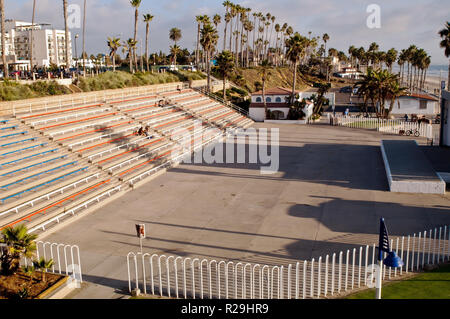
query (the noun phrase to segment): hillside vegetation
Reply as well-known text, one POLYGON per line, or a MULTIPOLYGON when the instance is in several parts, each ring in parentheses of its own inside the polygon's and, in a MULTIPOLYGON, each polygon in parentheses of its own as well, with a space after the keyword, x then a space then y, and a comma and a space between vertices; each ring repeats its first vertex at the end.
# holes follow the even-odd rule
MULTIPOLYGON (((93 77, 80 78, 77 85, 83 92, 87 92, 111 89, 116 89, 149 85, 156 84, 161 84, 181 81, 200 80, 206 78, 203 74, 196 72, 182 71, 162 73, 143 73, 139 72, 134 74, 128 72, 118 71, 115 73, 109 71, 93 77)), ((10 101, 48 96, 67 94, 71 93, 70 89, 64 85, 60 85, 55 81, 37 81, 32 84, 21 84, 17 82, 7 80, 0 83, 0 101, 10 101)), ((74 86, 71 91, 75 91, 74 86)))
POLYGON ((33 98, 56 95, 67 94, 71 92, 66 86, 60 85, 55 81, 37 81, 32 84, 19 84, 18 82, 5 80, 5 81, 0 82, 0 101, 10 101, 33 98))

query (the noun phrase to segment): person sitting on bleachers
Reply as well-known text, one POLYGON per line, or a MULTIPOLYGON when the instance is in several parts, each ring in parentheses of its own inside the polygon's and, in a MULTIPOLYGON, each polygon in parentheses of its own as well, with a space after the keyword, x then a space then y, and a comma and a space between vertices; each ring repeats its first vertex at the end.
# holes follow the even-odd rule
POLYGON ((138 131, 137 134, 139 136, 143 135, 143 127, 141 126, 138 131))
POLYGON ((149 126, 146 126, 143 132, 143 133, 147 138, 149 135, 149 126))

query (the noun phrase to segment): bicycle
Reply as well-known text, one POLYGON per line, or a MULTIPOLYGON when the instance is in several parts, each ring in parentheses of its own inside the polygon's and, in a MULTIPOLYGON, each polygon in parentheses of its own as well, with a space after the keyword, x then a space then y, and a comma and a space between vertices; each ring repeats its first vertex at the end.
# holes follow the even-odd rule
POLYGON ((411 129, 407 130, 401 130, 399 131, 399 135, 404 135, 408 136, 413 135, 416 137, 419 137, 420 135, 420 133, 418 129, 411 129))

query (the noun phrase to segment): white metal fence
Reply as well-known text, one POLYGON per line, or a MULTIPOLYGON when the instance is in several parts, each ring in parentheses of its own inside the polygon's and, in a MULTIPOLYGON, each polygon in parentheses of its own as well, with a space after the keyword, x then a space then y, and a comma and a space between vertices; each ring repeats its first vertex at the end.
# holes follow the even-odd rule
POLYGON ((329 119, 331 125, 338 126, 344 126, 354 128, 368 129, 391 134, 401 134, 432 139, 434 138, 432 126, 431 124, 424 123, 420 124, 417 122, 406 122, 403 120, 394 119, 396 120, 389 119, 371 118, 353 116, 330 116, 329 119))
MULTIPOLYGON (((347 250, 306 261, 300 261, 294 264, 280 265, 263 265, 244 262, 179 257, 145 253, 145 254, 130 252, 127 256, 128 279, 129 291, 138 288, 145 294, 157 294, 163 296, 181 298, 202 298, 219 299, 223 298, 262 299, 291 299, 320 298, 347 292, 373 283, 377 253, 375 244, 347 250)), ((391 239, 391 249, 397 252, 404 262, 404 267, 396 269, 383 266, 383 279, 393 278, 422 269, 425 264, 436 264, 450 259, 450 228, 444 226, 415 234, 391 239)))
MULTIPOLYGON (((44 260, 53 259, 54 263, 49 271, 56 274, 65 274, 82 282, 82 275, 80 253, 78 245, 70 245, 66 244, 37 241, 36 244, 36 258, 44 257, 44 260)), ((32 265, 32 260, 28 258, 24 258, 20 261, 22 266, 32 265)))

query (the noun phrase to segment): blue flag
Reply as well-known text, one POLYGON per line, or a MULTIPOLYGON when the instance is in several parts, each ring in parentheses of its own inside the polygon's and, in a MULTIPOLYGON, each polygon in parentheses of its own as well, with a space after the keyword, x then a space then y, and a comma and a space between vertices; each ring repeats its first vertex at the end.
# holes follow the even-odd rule
POLYGON ((377 260, 383 260, 383 252, 389 253, 390 251, 389 241, 387 229, 384 220, 384 218, 381 218, 380 221, 379 243, 378 249, 379 251, 379 259, 377 260))

